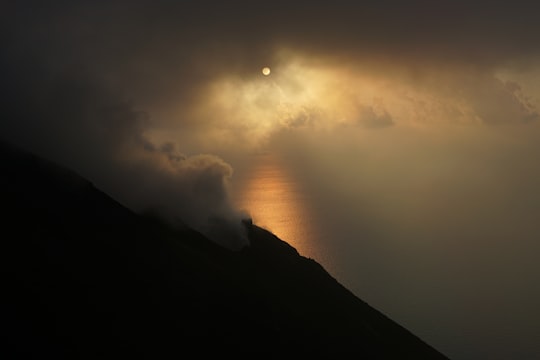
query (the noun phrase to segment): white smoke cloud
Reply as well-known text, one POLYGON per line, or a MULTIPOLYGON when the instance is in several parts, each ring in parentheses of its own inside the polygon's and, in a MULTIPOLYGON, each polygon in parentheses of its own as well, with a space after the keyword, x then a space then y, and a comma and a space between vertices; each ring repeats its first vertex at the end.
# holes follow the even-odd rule
POLYGON ((159 215, 175 226, 188 226, 200 231, 218 243, 232 249, 238 249, 249 244, 241 221, 244 215, 232 206, 229 196, 229 182, 233 172, 233 168, 218 156, 207 154, 199 154, 190 156, 180 155, 172 155, 167 152, 152 151, 148 154, 133 158, 120 165, 123 176, 129 175, 131 185, 121 184, 114 192, 134 209, 140 212, 151 212, 159 215))
POLYGON ((234 209, 229 200, 229 182, 233 172, 232 167, 219 157, 207 154, 185 155, 178 151, 172 142, 158 143, 149 138, 145 132, 154 125, 150 115, 136 109, 119 95, 75 72, 65 71, 61 78, 48 78, 46 69, 29 69, 23 65, 11 64, 19 71, 33 71, 32 76, 7 84, 11 91, 5 98, 4 117, 0 125, 4 139, 75 170, 95 184, 99 188, 133 210, 139 212, 151 210, 173 224, 183 224, 202 232, 221 245, 234 249, 247 245, 247 240, 241 222, 241 214, 234 209))

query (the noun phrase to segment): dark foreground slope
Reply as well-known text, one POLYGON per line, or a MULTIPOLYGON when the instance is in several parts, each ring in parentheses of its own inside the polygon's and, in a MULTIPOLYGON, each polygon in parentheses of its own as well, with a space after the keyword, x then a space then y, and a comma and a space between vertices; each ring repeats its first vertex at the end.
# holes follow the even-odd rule
POLYGON ((199 359, 204 355, 246 355, 252 358, 322 358, 405 359, 447 359, 430 346, 356 297, 334 279, 315 261, 300 256, 295 249, 265 230, 246 222, 251 245, 237 252, 224 249, 193 230, 174 230, 153 219, 133 213, 72 172, 6 145, 0 145, 1 238, 0 259, 2 275, 2 299, 0 304, 1 358, 75 359, 144 357, 153 359, 190 357, 199 359))

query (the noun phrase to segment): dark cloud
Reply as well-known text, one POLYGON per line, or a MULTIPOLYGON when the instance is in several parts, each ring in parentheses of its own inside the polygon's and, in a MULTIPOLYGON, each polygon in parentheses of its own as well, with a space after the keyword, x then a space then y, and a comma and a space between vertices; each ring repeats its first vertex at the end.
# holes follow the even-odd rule
POLYGON ((392 117, 386 110, 382 109, 377 111, 371 106, 362 106, 359 111, 359 118, 358 123, 367 128, 382 128, 391 126, 395 125, 392 117))
MULTIPOLYGON (((494 64, 538 55, 539 25, 535 15, 539 6, 532 2, 491 3, 458 1, 433 3, 425 1, 384 1, 355 3, 342 1, 322 2, 263 2, 233 1, 225 3, 213 1, 186 2, 162 1, 67 2, 62 5, 47 5, 37 2, 15 2, 4 11, 3 22, 7 39, 12 41, 12 51, 45 57, 52 66, 57 61, 83 67, 92 67, 103 77, 113 78, 117 81, 136 83, 143 79, 148 88, 174 86, 173 81, 191 85, 226 67, 233 71, 247 72, 259 67, 279 47, 290 47, 317 55, 344 57, 368 56, 424 65, 431 60, 494 64)), ((138 88, 147 97, 152 93, 138 88)))
POLYGON ((481 91, 474 94, 477 100, 473 103, 478 116, 486 123, 491 124, 496 124, 512 122, 518 122, 527 123, 538 119, 539 115, 535 105, 532 104, 528 96, 524 95, 519 84, 515 82, 509 81, 504 82, 497 79, 491 78, 489 86, 483 86, 481 91))

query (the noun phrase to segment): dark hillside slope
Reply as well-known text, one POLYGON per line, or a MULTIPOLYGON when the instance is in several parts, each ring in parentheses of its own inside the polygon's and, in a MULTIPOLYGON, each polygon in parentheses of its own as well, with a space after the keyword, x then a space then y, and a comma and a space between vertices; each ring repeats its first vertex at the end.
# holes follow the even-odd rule
POLYGON ((315 261, 300 256, 296 250, 270 233, 246 221, 251 245, 237 252, 222 248, 194 230, 171 228, 153 218, 135 214, 74 173, 41 158, 2 144, 0 150, 2 169, 0 173, 1 223, 0 257, 3 294, 0 307, 1 357, 6 359, 35 358, 73 359, 142 357, 151 359, 218 354, 224 356, 248 355, 253 358, 339 358, 357 354, 356 358, 377 359, 447 359, 443 355, 356 297, 334 279, 315 261))

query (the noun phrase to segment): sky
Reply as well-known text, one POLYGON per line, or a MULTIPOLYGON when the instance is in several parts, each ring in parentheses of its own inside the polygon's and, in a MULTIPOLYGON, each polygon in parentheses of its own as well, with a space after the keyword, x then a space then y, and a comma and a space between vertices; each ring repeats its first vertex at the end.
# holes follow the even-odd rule
POLYGON ((262 1, 154 1, 6 1, 0 15, 2 112, 0 130, 1 138, 71 167, 118 200, 137 211, 157 211, 175 222, 196 227, 210 236, 227 231, 226 245, 236 249, 247 243, 237 220, 246 215, 232 204, 230 190, 237 176, 248 173, 262 154, 272 154, 310 197, 306 205, 321 227, 319 247, 334 261, 323 264, 356 294, 413 331, 453 359, 532 359, 540 357, 539 267, 540 210, 540 23, 535 2, 395 1, 262 1), (260 71, 267 65, 272 73, 266 77, 260 71))

